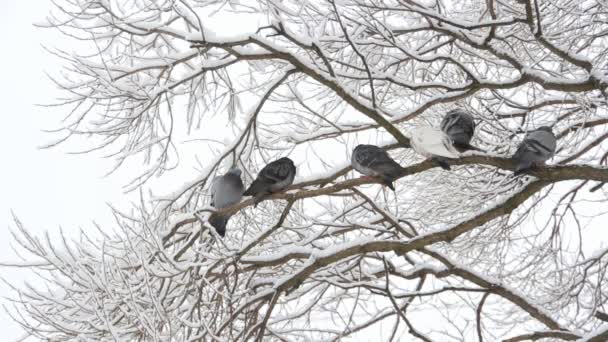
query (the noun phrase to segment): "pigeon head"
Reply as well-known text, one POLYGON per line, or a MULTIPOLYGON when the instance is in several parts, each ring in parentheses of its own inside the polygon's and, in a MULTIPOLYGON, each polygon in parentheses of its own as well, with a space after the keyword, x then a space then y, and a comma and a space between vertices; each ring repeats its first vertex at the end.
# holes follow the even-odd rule
POLYGON ((552 128, 548 126, 542 126, 536 129, 540 131, 545 131, 553 134, 552 128))
POLYGON ((452 109, 446 113, 446 116, 455 117, 464 117, 471 120, 474 120, 472 115, 466 111, 461 109, 452 109))
POLYGON ((458 109, 453 109, 447 112, 446 115, 447 116, 453 116, 468 115, 467 113, 462 110, 457 108, 458 109))
POLYGON ((452 120, 463 120, 470 121, 475 127, 475 120, 472 115, 465 111, 461 109, 453 109, 445 114, 446 118, 450 118, 452 120))
POLYGON ((278 158, 277 162, 282 163, 288 163, 292 165, 294 165, 294 163, 290 158, 284 157, 279 159, 278 158))
POLYGON ((364 144, 360 144, 356 146, 355 149, 356 151, 356 149, 360 149, 367 148, 371 146, 375 146, 374 145, 364 144))

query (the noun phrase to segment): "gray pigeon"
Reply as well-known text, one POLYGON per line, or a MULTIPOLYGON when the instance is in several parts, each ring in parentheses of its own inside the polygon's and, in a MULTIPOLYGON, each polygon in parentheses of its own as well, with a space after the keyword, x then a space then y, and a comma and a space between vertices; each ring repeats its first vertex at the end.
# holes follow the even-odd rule
MULTIPOLYGON (((215 178, 211 188, 211 192, 212 200, 211 205, 218 209, 229 207, 239 202, 242 198, 244 190, 244 186, 241 177, 241 170, 237 168, 232 168, 223 176, 215 178)), ((223 237, 225 236, 227 222, 229 221, 230 215, 222 215, 212 214, 209 219, 209 223, 214 227, 219 235, 223 237)))
POLYGON ((474 134, 476 125, 473 117, 469 114, 461 110, 456 109, 447 113, 443 119, 440 126, 441 130, 452 140, 452 143, 456 150, 461 153, 467 150, 471 150, 484 151, 469 144, 474 134))
POLYGON ((533 131, 529 132, 519 146, 512 158, 516 165, 514 175, 519 175, 538 165, 543 163, 554 156, 556 148, 556 140, 557 140, 550 127, 546 126, 543 126, 533 131))
POLYGON ((394 191, 395 189, 393 183, 394 180, 404 173, 404 169, 400 165, 389 156, 387 152, 376 146, 361 144, 356 147, 353 151, 351 159, 351 164, 354 169, 367 176, 380 177, 385 185, 394 191))
POLYGON ((283 157, 266 165, 259 173, 257 177, 247 190, 245 191, 244 195, 249 196, 254 196, 254 206, 257 206, 257 204, 273 193, 282 191, 292 184, 296 173, 296 167, 291 159, 283 157))

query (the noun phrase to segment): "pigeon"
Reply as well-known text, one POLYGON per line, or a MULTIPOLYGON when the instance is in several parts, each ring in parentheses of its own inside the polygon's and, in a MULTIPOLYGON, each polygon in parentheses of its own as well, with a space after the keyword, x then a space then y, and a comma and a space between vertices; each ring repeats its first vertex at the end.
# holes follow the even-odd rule
POLYGON ((393 181, 401 175, 404 169, 395 161, 389 156, 387 152, 376 146, 372 145, 367 145, 361 144, 354 149, 351 159, 351 164, 354 169, 367 176, 380 177, 385 185, 389 187, 391 190, 395 191, 393 181))
MULTIPOLYGON (((241 170, 237 168, 232 168, 223 176, 215 178, 211 187, 211 192, 212 200, 211 205, 217 209, 225 208, 233 205, 239 202, 242 198, 244 190, 244 186, 241 177, 241 170)), ((212 214, 209 219, 209 223, 214 227, 219 235, 223 237, 225 236, 227 222, 229 221, 230 215, 222 215, 212 214)))
POLYGON ((417 128, 412 133, 410 143, 413 149, 418 153, 424 156, 432 159, 440 165, 443 169, 447 170, 451 169, 445 158, 451 159, 458 158, 460 154, 453 145, 449 136, 441 130, 436 128, 426 126, 417 128))
POLYGON ((484 151, 469 144, 474 134, 476 125, 472 116, 464 111, 458 110, 452 110, 446 114, 441 123, 440 128, 451 140, 453 145, 458 152, 464 152, 468 150, 471 150, 484 151))
POLYGON ((512 158, 516 165, 514 175, 519 175, 540 164, 542 164, 546 161, 554 156, 556 149, 556 142, 557 140, 550 127, 546 126, 542 126, 535 130, 528 133, 518 147, 518 148, 512 158))
POLYGON ((296 172, 296 167, 291 159, 283 157, 266 165, 259 173, 257 177, 247 190, 245 191, 244 195, 249 196, 254 196, 254 207, 272 193, 279 192, 283 190, 293 183, 296 172))

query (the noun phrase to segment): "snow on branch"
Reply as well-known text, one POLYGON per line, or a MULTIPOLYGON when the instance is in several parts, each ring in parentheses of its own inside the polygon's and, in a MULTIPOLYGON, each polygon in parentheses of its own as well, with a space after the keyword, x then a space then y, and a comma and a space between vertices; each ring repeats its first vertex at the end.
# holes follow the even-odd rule
POLYGON ((0 266, 34 270, 36 281, 13 287, 15 294, 7 309, 30 336, 52 340, 314 341, 419 339, 425 341, 520 341, 545 339, 602 341, 606 334, 606 240, 592 227, 605 219, 608 149, 606 4, 595 1, 489 1, 343 0, 338 1, 140 0, 56 0, 54 10, 42 26, 59 31, 83 45, 70 52, 65 45, 47 48, 66 62, 62 73, 51 78, 66 94, 56 104, 67 110, 55 144, 75 144, 80 153, 102 150, 121 168, 138 172, 125 190, 143 190, 179 171, 188 174, 163 195, 151 192, 134 208, 115 208, 115 224, 71 238, 36 237, 16 219, 17 258, 0 266), (238 166, 248 186, 265 165, 285 155, 293 159, 297 168, 295 183, 256 205, 251 197, 217 210, 209 201, 212 179, 238 166), (438 127, 445 114, 454 108, 469 113, 477 124, 471 143, 484 152, 465 152, 448 161, 452 169, 449 173, 414 151, 409 139, 420 125, 438 127), (359 144, 378 144, 404 169, 395 178, 395 192, 386 190, 379 179, 359 176, 350 165, 353 148, 359 144), (522 176, 514 177, 515 162, 511 158, 528 131, 549 125, 557 137, 556 156, 522 176), (208 223, 211 215, 231 215, 224 239, 208 223))

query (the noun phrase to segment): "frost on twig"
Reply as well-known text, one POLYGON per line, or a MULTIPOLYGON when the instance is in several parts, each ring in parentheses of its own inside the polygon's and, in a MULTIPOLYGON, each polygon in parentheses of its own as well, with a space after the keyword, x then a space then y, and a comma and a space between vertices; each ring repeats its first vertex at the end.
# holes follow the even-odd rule
POLYGON ((140 171, 125 190, 141 189, 179 168, 199 167, 197 175, 174 185, 170 193, 146 197, 136 209, 115 209, 115 225, 58 241, 33 235, 16 220, 14 232, 20 259, 1 264, 35 270, 38 280, 17 288, 8 309, 29 335, 48 340, 319 341, 357 340, 490 341, 521 341, 539 339, 602 341, 606 334, 606 263, 608 256, 603 235, 593 237, 593 223, 605 219, 607 168, 608 114, 606 110, 606 4, 593 1, 359 1, 238 1, 234 0, 122 1, 59 0, 45 25, 87 43, 90 50, 72 53, 60 46, 48 49, 66 60, 65 72, 53 79, 66 95, 57 103, 67 110, 58 144, 89 137, 82 151, 103 150, 121 169, 135 164, 140 171), (213 210, 206 195, 213 178, 234 164, 240 166, 247 184, 267 162, 289 155, 296 163, 299 172, 294 185, 254 207, 251 198, 221 211, 233 214, 224 240, 206 222, 213 210), (450 162, 453 171, 448 173, 414 153, 409 142, 411 130, 420 125, 438 126, 443 115, 454 107, 471 113, 478 125, 473 142, 488 153, 468 152, 450 162), (360 142, 383 146, 404 168, 393 193, 381 187, 378 180, 360 177, 349 166, 351 150, 360 142), (522 177, 513 177, 511 156, 526 131, 545 125, 551 126, 559 141, 555 159, 522 177), (256 22, 252 29, 222 29, 216 19, 256 22))

